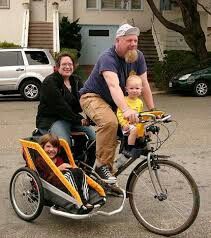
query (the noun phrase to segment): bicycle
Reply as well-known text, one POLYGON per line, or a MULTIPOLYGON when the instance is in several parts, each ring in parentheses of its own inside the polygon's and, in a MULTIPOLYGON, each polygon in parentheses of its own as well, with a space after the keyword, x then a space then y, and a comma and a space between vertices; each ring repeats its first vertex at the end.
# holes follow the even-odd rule
MULTIPOLYGON (((110 193, 115 192, 115 185, 108 184, 101 180, 92 167, 93 160, 90 167, 88 156, 91 149, 93 152, 94 142, 89 142, 83 133, 73 133, 73 141, 76 143, 70 149, 68 145, 64 140, 60 140, 63 147, 68 156, 71 165, 76 167, 75 160, 77 160, 77 165, 83 168, 87 175, 89 184, 92 188, 90 202, 94 204, 94 209, 91 211, 82 211, 80 198, 75 190, 67 186, 71 196, 62 192, 39 177, 34 166, 33 160, 29 150, 32 149, 39 152, 52 169, 57 176, 63 181, 63 175, 49 161, 42 149, 36 142, 32 142, 29 139, 21 141, 26 153, 27 168, 21 168, 16 171, 13 176, 10 183, 10 199, 13 207, 18 216, 24 220, 29 221, 33 220, 39 216, 44 205, 50 206, 50 213, 73 219, 82 219, 97 215, 111 216, 122 211, 127 197, 128 198, 132 211, 139 223, 152 232, 167 236, 178 234, 184 231, 190 227, 196 219, 200 205, 200 197, 197 185, 188 171, 180 165, 170 160, 168 156, 160 155, 155 153, 171 135, 166 125, 173 122, 170 115, 165 115, 163 111, 141 112, 139 117, 144 126, 144 137, 137 139, 136 148, 132 157, 126 160, 123 164, 119 166, 115 174, 116 176, 120 175, 123 171, 136 161, 141 160, 132 170, 127 180, 126 189, 120 188, 121 193, 121 203, 119 207, 109 212, 103 211, 102 209, 108 198, 110 193), (167 133, 164 139, 160 139, 159 135, 164 127, 167 133), (156 136, 156 142, 152 147, 153 140, 149 133, 156 136), (73 151, 74 159, 72 155, 71 150, 73 151), (25 209, 26 205, 28 209, 25 209)), ((120 155, 128 142, 126 137, 120 136, 120 155)))
MULTIPOLYGON (((169 161, 170 156, 156 154, 156 152, 171 135, 168 129, 164 124, 169 123, 176 122, 171 120, 171 115, 167 115, 162 111, 156 111, 152 112, 144 112, 139 114, 140 122, 144 124, 144 138, 137 139, 136 148, 131 159, 124 159, 124 162, 118 168, 115 174, 115 177, 119 175, 133 163, 142 157, 146 157, 141 162, 137 164, 130 174, 127 180, 126 191, 126 197, 129 198, 129 202, 133 213, 138 221, 147 229, 157 234, 169 236, 181 233, 190 227, 196 219, 200 205, 200 197, 197 185, 190 173, 182 166, 170 160, 169 161), (162 140, 158 137, 162 126, 167 132, 166 138, 162 140), (152 147, 152 140, 148 133, 150 133, 157 136, 157 142, 153 144, 157 147, 156 148, 152 147), (146 205, 148 205, 149 209, 146 209, 146 205), (162 222, 158 218, 158 217, 162 218, 162 222)), ((127 136, 120 135, 120 148, 119 153, 121 154, 125 147, 127 136)), ((83 168, 90 174, 95 174, 93 170, 86 170, 86 166, 82 161, 83 168)), ((107 184, 104 185, 109 189, 107 184)))

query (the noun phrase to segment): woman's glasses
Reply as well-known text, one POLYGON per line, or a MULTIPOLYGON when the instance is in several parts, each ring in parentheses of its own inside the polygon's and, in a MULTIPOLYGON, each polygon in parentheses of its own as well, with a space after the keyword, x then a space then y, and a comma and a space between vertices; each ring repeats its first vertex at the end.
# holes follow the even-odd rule
POLYGON ((63 63, 60 65, 64 68, 65 67, 72 67, 74 65, 71 63, 63 63))

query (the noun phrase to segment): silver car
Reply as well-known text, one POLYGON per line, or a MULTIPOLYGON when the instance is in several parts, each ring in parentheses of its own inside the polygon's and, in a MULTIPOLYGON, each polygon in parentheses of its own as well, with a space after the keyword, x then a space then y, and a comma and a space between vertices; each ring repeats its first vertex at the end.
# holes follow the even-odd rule
POLYGON ((40 87, 42 82, 46 76, 50 74, 54 71, 55 63, 53 58, 49 51, 45 49, 25 48, 17 48, 15 49, 0 49, 0 94, 9 94, 20 93, 25 99, 30 101, 39 99, 40 91, 40 87))

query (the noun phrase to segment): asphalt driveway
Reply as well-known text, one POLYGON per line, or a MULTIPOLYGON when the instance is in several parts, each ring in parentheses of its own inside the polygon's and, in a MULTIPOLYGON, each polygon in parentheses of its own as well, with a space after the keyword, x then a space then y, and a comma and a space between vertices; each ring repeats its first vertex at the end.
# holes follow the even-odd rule
MULTIPOLYGON (((0 98, 0 192, 0 238, 31 237, 75 237, 97 238, 104 237, 109 238, 120 237, 124 238, 141 237, 147 238, 162 237, 151 233, 145 230, 142 226, 138 224, 131 211, 128 202, 121 214, 110 217, 103 217, 97 216, 87 220, 82 220, 78 221, 52 215, 46 207, 38 219, 31 223, 27 223, 19 219, 15 214, 10 204, 8 191, 11 177, 15 170, 24 164, 20 152, 20 145, 17 139, 29 136, 34 128, 35 122, 35 118, 38 102, 26 102, 19 98, 0 98)), ((179 124, 178 128, 174 134, 163 146, 160 150, 161 153, 171 155, 173 160, 184 166, 192 175, 195 179, 199 187, 201 198, 201 205, 199 215, 194 224, 185 232, 174 237, 200 238, 211 237, 211 143, 211 97, 199 98, 186 96, 158 94, 154 96, 156 103, 156 107, 161 109, 173 115, 179 124)), ((123 186, 130 171, 128 169, 124 174, 120 176, 120 182, 123 186)))

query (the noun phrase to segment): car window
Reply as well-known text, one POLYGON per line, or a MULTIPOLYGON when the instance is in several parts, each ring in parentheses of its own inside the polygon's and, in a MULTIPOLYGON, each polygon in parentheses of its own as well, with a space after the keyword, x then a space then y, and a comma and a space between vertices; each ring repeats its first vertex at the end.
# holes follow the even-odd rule
POLYGON ((46 52, 40 51, 25 51, 25 52, 29 65, 36 65, 49 64, 49 61, 45 53, 46 52))
POLYGON ((3 52, 0 52, 0 67, 5 66, 13 66, 24 65, 23 59, 22 57, 22 53, 19 51, 10 51, 6 52, 7 51, 3 52))

